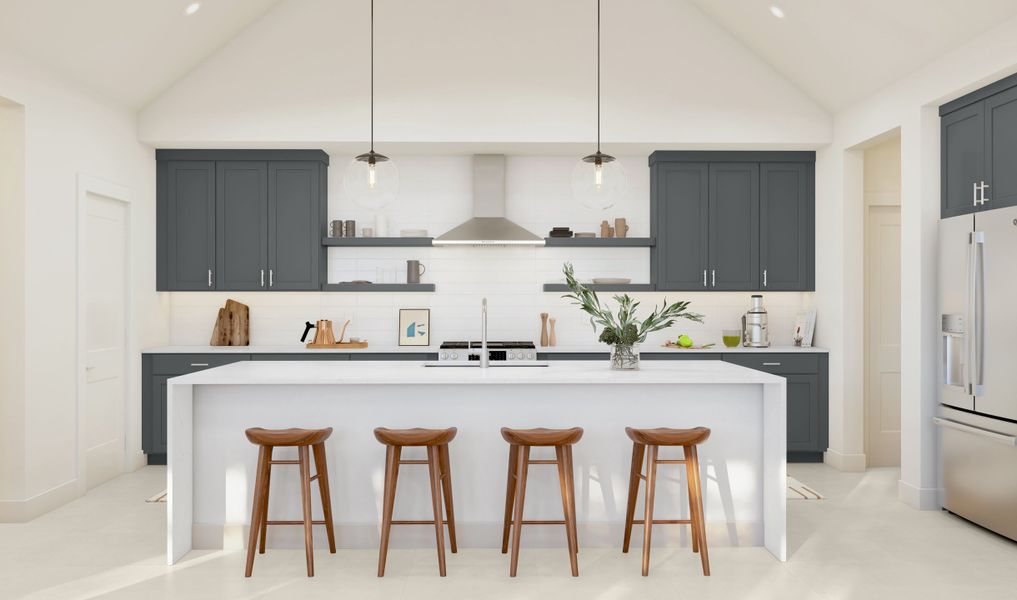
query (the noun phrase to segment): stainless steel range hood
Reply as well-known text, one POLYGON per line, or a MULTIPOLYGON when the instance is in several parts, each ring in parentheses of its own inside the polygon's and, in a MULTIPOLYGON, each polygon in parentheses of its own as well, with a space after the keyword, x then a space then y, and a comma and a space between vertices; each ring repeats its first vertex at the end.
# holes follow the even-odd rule
POLYGON ((487 245, 491 246, 514 245, 544 245, 544 239, 505 218, 505 155, 473 155, 474 217, 433 240, 433 246, 450 245, 487 245))

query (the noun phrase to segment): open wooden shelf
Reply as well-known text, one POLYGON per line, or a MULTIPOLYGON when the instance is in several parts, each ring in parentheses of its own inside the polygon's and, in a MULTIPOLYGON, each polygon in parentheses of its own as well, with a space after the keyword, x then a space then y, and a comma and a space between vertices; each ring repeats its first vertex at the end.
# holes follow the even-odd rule
POLYGON ((432 246, 432 237, 360 237, 342 238, 324 237, 322 240, 322 246, 339 247, 428 247, 432 246))
POLYGON ((434 292, 436 287, 434 283, 406 284, 364 283, 328 283, 323 286, 322 290, 328 292, 434 292))
MULTIPOLYGON (((646 292, 655 291, 655 285, 647 283, 643 284, 583 284, 589 289, 596 292, 646 292)), ((543 292, 566 292, 570 290, 566 284, 545 283, 543 286, 543 292)))
POLYGON ((651 247, 655 245, 655 238, 649 237, 603 238, 578 238, 574 237, 568 238, 563 238, 545 237, 545 246, 552 247, 651 247))

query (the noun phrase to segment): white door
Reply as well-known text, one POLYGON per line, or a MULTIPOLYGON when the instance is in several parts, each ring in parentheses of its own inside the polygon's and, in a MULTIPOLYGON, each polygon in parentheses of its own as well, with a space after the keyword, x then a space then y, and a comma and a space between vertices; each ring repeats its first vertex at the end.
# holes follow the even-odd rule
POLYGON ((865 396, 867 463, 870 467, 900 466, 900 210, 898 206, 871 206, 867 208, 866 251, 866 392, 865 396))
POLYGON ((84 249, 85 254, 82 286, 84 306, 85 387, 81 409, 81 440, 84 453, 86 486, 90 489, 122 473, 124 469, 125 447, 126 347, 127 305, 127 204, 90 193, 87 197, 84 249))

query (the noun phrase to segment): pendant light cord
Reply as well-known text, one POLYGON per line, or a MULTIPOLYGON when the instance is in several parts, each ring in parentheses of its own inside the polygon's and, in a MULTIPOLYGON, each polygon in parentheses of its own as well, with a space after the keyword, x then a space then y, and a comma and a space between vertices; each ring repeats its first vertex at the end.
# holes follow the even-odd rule
POLYGON ((371 89, 370 100, 370 148, 372 155, 374 152, 374 0, 371 0, 370 17, 370 85, 371 89))
POLYGON ((600 154, 601 124, 601 34, 601 0, 597 0, 597 153, 600 154))

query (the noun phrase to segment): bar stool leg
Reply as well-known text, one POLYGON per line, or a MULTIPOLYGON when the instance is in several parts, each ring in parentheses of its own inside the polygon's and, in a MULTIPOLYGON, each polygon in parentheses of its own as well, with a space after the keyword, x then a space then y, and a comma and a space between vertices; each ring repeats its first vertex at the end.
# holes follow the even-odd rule
POLYGON ((577 532, 577 518, 574 482, 574 471, 573 452, 571 444, 565 447, 565 456, 567 464, 566 468, 567 472, 566 484, 568 492, 571 515, 571 534, 573 546, 578 555, 579 550, 577 532))
POLYGON ((691 460, 687 465, 687 470, 692 471, 689 480, 694 482, 696 499, 696 514, 693 518, 693 527, 698 529, 699 537, 699 548, 704 576, 710 576, 710 571, 706 535, 701 484, 701 477, 699 467, 697 447, 690 445, 691 460))
POLYGON ((267 449, 266 460, 268 467, 265 471, 264 490, 264 497, 262 517, 259 535, 259 545, 258 554, 265 554, 268 514, 268 509, 270 493, 271 463, 273 452, 273 447, 269 446, 265 448, 267 449))
POLYGON ((442 507, 441 470, 438 447, 428 445, 427 450, 431 492, 439 570, 441 577, 446 577, 446 572, 443 514, 442 507))
POLYGON ((384 486, 381 539, 379 550, 378 577, 384 576, 390 535, 395 495, 401 452, 401 448, 393 446, 386 446, 386 462, 384 486))
POLYGON ((325 525, 329 546, 330 553, 336 553, 336 547, 328 475, 326 456, 324 443, 312 445, 320 497, 323 509, 325 525))
POLYGON ((312 522, 310 483, 310 474, 309 453, 308 446, 299 446, 298 451, 301 486, 301 494, 303 510, 303 519, 305 543, 305 551, 307 566, 307 573, 308 577, 314 577, 313 552, 312 522))
POLYGON ((452 483, 450 467, 449 449, 447 444, 438 447, 438 453, 441 469, 440 481, 443 494, 448 528, 450 547, 452 553, 457 553, 457 547, 453 504, 452 483))
POLYGON ((516 486, 514 504, 514 518, 512 542, 512 552, 510 566, 510 577, 515 577, 517 572, 525 495, 530 449, 529 445, 518 448, 516 464, 516 486))
POLYGON ((684 458, 686 461, 685 465, 686 479, 688 493, 691 540, 692 551, 698 554, 699 540, 699 533, 696 524, 696 506, 695 487, 692 478, 692 468, 690 456, 690 446, 683 446, 684 458))
POLYGON ((647 577, 649 569, 649 560, 650 554, 655 486, 656 480, 657 460, 658 448, 655 444, 647 447, 648 453, 646 483, 644 521, 644 532, 642 566, 642 575, 647 577))
POLYGON ((558 474, 559 474, 565 531, 570 560, 572 575, 578 577, 578 564, 572 529, 573 519, 572 510, 569 495, 566 470, 568 463, 565 451, 565 447, 561 446, 555 447, 558 474))
POLYGON ((271 467, 266 457, 267 451, 265 446, 259 446, 259 455, 254 492, 247 556, 245 568, 245 578, 252 575, 255 552, 257 545, 263 511, 262 505, 265 500, 264 494, 266 481, 266 470, 271 467))
POLYGON ((513 508, 516 486, 516 478, 517 464, 519 449, 518 445, 510 445, 506 491, 506 496, 503 527, 502 552, 504 555, 508 552, 510 528, 512 520, 513 508))
POLYGON ((630 472, 626 517, 622 552, 626 554, 629 550, 639 484, 645 450, 645 445, 633 443, 633 448, 630 472))

